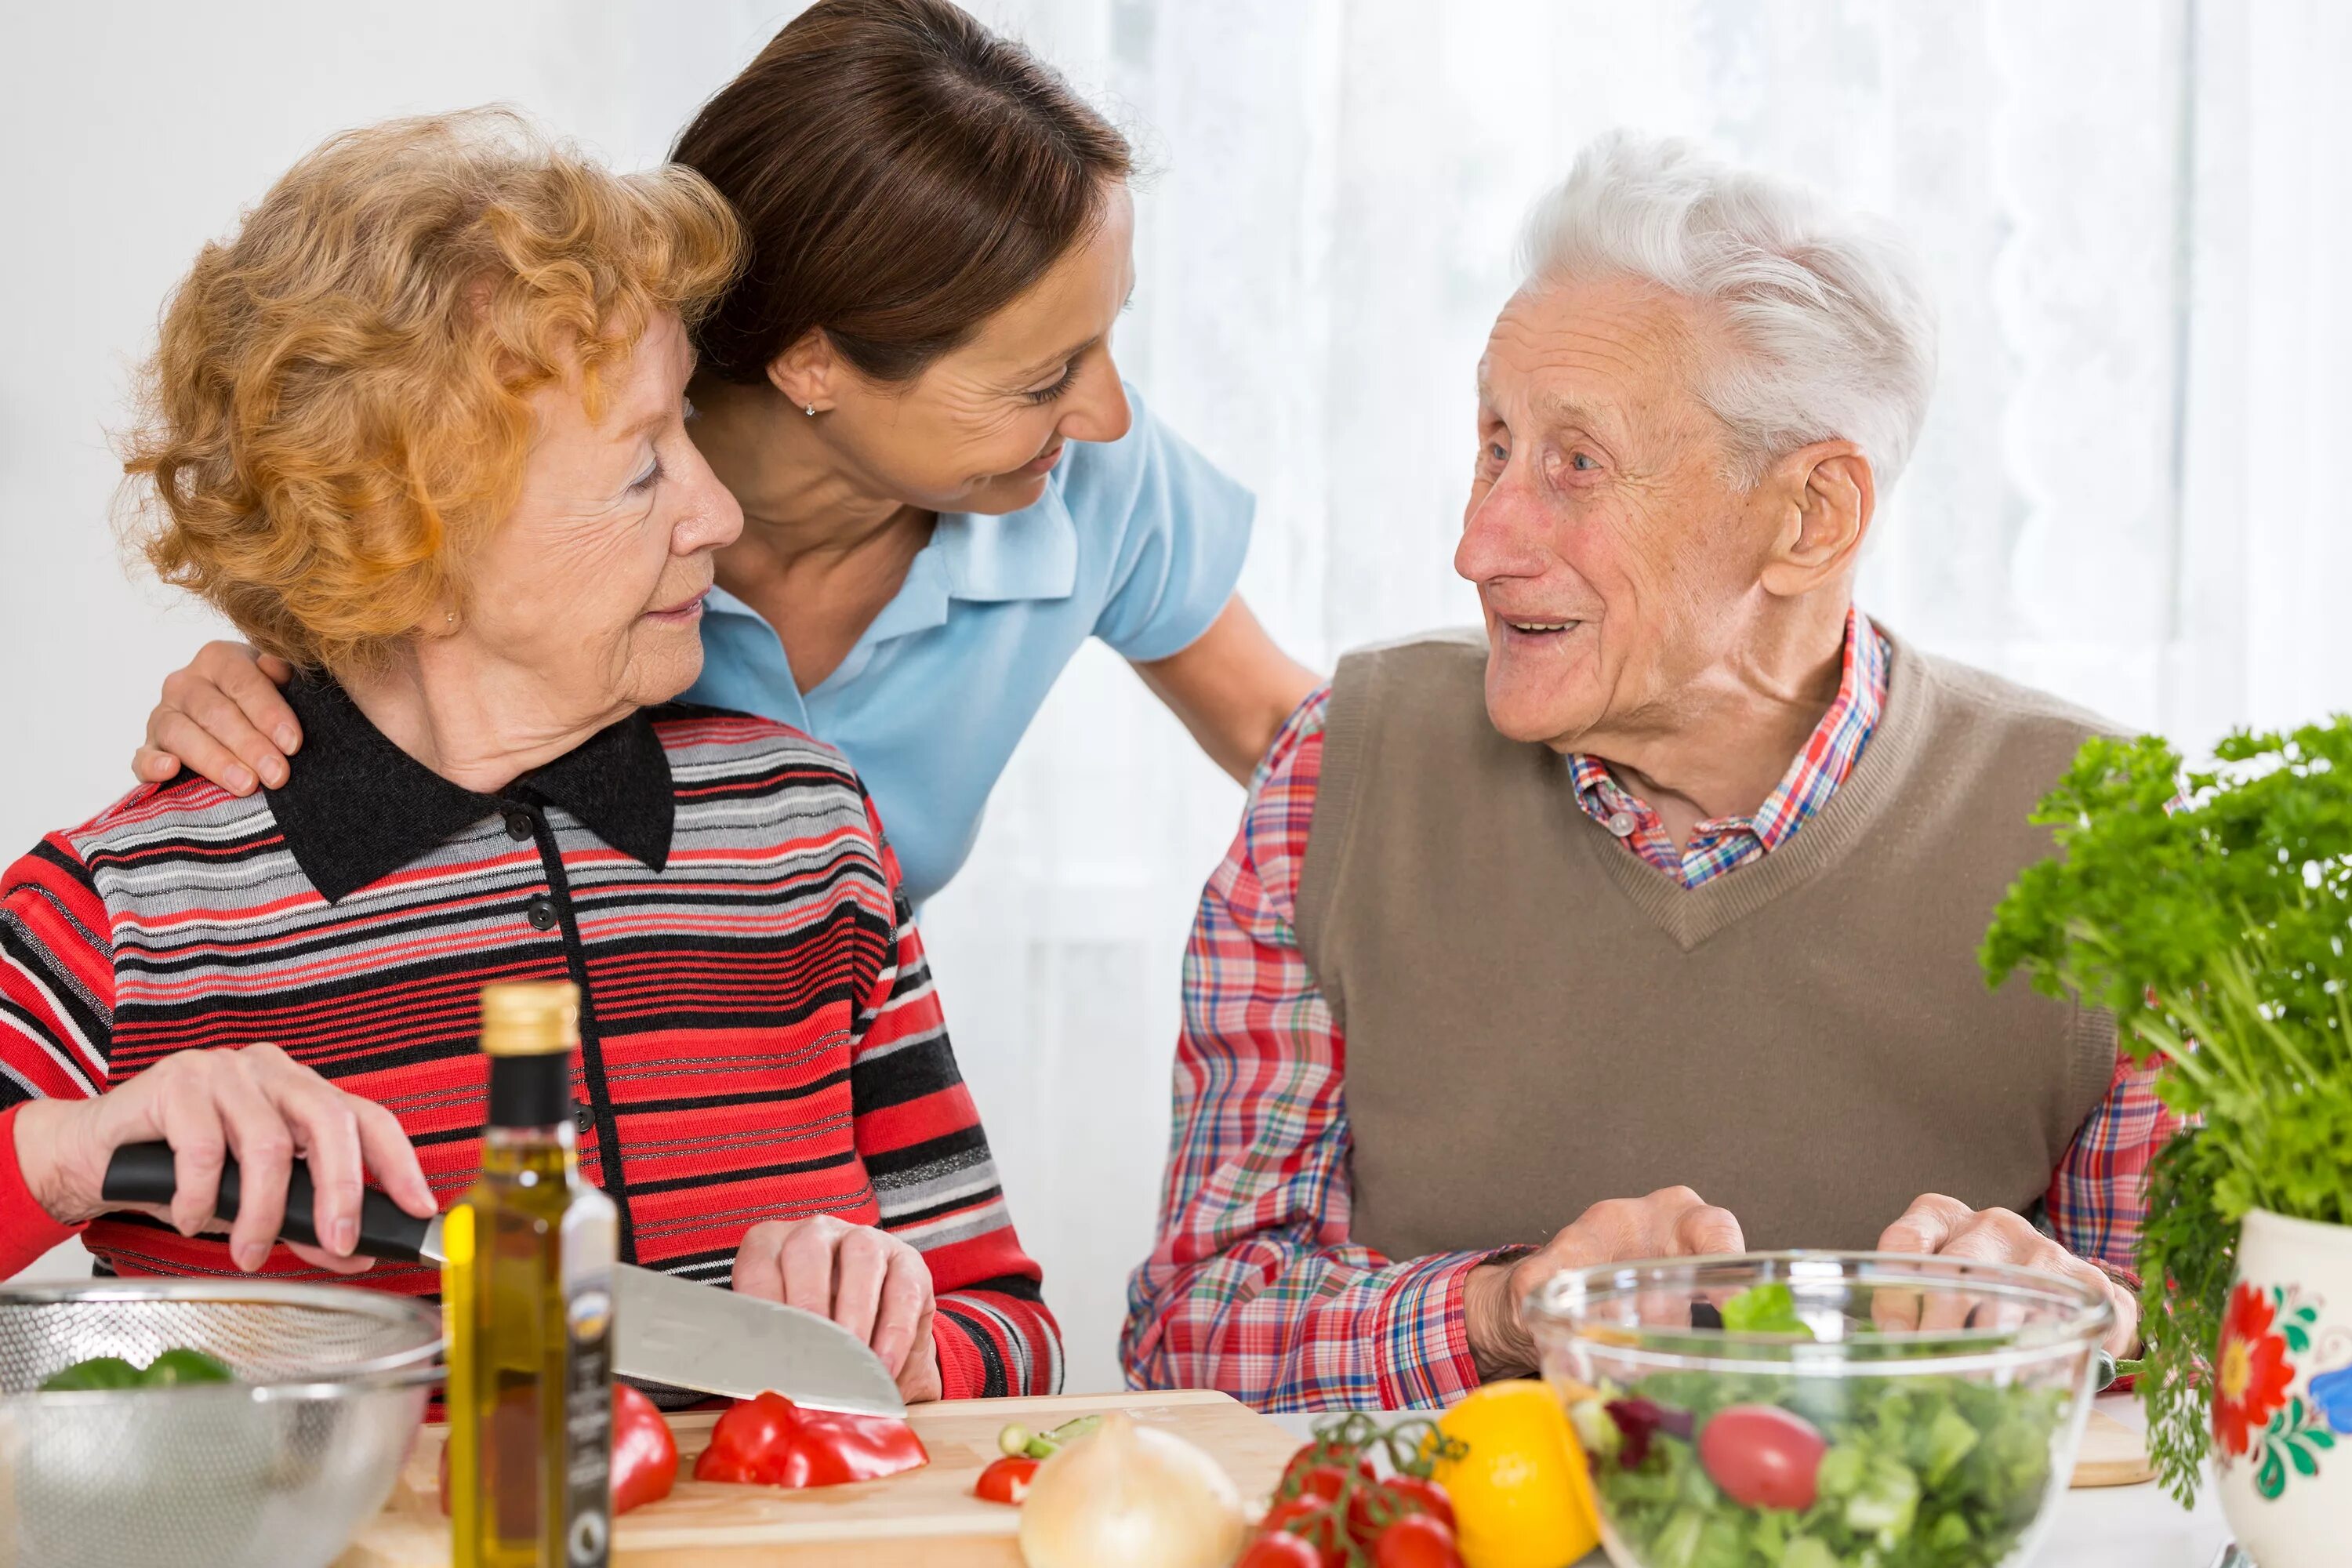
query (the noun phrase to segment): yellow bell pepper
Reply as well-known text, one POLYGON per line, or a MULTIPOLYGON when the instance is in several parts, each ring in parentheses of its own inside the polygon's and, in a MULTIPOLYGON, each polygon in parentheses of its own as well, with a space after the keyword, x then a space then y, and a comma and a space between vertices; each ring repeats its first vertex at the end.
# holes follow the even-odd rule
POLYGON ((1456 1514, 1458 1548, 1467 1568, 1564 1568, 1591 1552, 1600 1542, 1588 1465, 1559 1396, 1542 1382, 1517 1380, 1486 1384, 1467 1395, 1439 1418, 1439 1434, 1460 1440, 1468 1450, 1461 1459, 1437 1458, 1433 1478, 1445 1488, 1456 1514))

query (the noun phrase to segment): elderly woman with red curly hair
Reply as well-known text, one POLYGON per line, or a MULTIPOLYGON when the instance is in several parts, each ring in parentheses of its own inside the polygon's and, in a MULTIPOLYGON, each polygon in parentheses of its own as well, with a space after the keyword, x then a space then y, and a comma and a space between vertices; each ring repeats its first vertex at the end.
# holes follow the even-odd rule
MULTIPOLYGON (((735 273, 741 242, 728 204, 683 168, 620 178, 488 112, 391 123, 334 139, 293 168, 226 242, 206 247, 168 308, 129 460, 148 560, 300 672, 288 691, 308 737, 304 764, 283 786, 242 798, 195 777, 142 788, 79 826, 51 834, 0 879, 0 1278, 79 1229, 103 1273, 354 1273, 358 1195, 370 1179, 418 1215, 471 1179, 485 1101, 474 998, 488 982, 572 981, 582 994, 575 1121, 583 1169, 616 1202, 628 1260, 814 1309, 866 1338, 911 1398, 1051 1391, 1060 1377, 1056 1330, 1007 1216, 979 1120, 957 1070, 893 857, 857 776, 837 752, 780 723, 673 702, 700 670, 699 609, 741 514, 688 437, 688 326, 735 273), (175 1151, 177 1194, 164 1216, 101 1213, 101 1175, 118 1146, 161 1138, 175 1151), (295 1160, 315 1178, 317 1247, 274 1245, 295 1160), (212 1215, 226 1155, 242 1166, 243 1205, 224 1238, 212 1215)), ((431 1271, 383 1266, 367 1277, 384 1289, 432 1291, 431 1271)))

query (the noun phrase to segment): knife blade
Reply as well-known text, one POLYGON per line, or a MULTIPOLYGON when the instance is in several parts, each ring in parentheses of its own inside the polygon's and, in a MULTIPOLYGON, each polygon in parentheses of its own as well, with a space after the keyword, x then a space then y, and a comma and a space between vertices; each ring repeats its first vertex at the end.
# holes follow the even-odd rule
MULTIPOLYGON (((771 1390, 814 1408, 903 1418, 906 1407, 887 1370, 859 1338, 821 1315, 642 1267, 619 1263, 614 1268, 614 1368, 621 1375, 707 1394, 746 1399, 771 1390)), ((423 1219, 408 1215, 378 1189, 363 1193, 356 1252, 380 1260, 435 1263, 445 1262, 442 1215, 423 1219)), ((101 1194, 109 1205, 168 1206, 176 1190, 175 1161, 167 1142, 125 1144, 115 1151, 106 1172, 101 1194)), ((298 1163, 290 1173, 279 1237, 316 1247, 313 1189, 308 1167, 298 1163)), ((232 1158, 222 1171, 215 1215, 232 1221, 238 1211, 241 1173, 232 1158)))

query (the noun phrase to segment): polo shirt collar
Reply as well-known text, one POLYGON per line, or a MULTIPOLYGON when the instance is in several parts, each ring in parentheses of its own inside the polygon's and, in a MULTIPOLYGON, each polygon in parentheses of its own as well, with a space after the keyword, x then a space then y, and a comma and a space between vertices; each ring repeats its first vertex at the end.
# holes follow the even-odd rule
POLYGON ((1078 557, 1077 531, 1057 484, 1050 484, 1038 502, 1019 511, 1000 516, 940 514, 930 540, 910 564, 901 589, 880 612, 862 640, 875 643, 945 625, 952 601, 1003 603, 1067 598, 1076 589, 1078 557))
POLYGON ((302 727, 304 742, 285 785, 264 792, 297 865, 331 904, 434 849, 461 831, 517 805, 558 805, 609 845, 658 872, 665 868, 674 831, 675 796, 667 754, 647 717, 641 711, 607 727, 556 760, 520 776, 496 796, 475 793, 443 778, 404 752, 379 731, 331 677, 299 673, 284 692, 302 727))
MULTIPOLYGON (((898 592, 881 609, 824 687, 857 678, 878 644, 946 625, 952 601, 995 603, 1066 599, 1076 592, 1079 556, 1078 528, 1065 500, 1058 469, 1038 503, 1007 515, 940 514, 931 538, 912 560, 898 592)), ((705 614, 739 616, 766 626, 758 611, 723 588, 714 587, 705 602, 705 614)))

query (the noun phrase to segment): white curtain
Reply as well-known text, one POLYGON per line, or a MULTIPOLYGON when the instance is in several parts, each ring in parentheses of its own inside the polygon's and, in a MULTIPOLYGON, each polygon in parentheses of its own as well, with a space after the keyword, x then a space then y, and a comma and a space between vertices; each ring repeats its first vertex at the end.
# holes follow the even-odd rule
MULTIPOLYGON (((1141 202, 1139 295, 1118 341, 1125 368, 1164 415, 1261 498, 1244 592, 1285 643, 1321 668, 1351 644, 1471 616, 1474 600, 1448 564, 1469 460, 1472 364, 1506 291, 1517 216, 1591 135, 1620 122, 1700 137, 1889 216, 1929 258, 1945 310, 1943 374, 1926 440, 1881 524, 1864 600, 1910 637, 2200 744, 2233 722, 2280 722, 2352 704, 2352 552, 2336 477, 2352 418, 2352 324, 2338 281, 2352 238, 2352 7, 2328 0, 979 0, 982 16, 1027 38, 1137 133, 1156 170, 1141 202)), ((1 193, 12 222, 0 277, 18 308, 0 384, 0 724, 32 765, 0 769, 0 847, 18 847, 110 799, 157 679, 210 629, 158 592, 122 585, 102 525, 113 474, 100 442, 167 282, 296 153, 341 124, 505 97, 631 163, 657 156, 674 128, 797 6, 774 0, 425 0, 328 7, 274 0, 156 4, 19 9, 0 26, 21 79, 0 101, 1 193)), ((926 920, 950 1016, 1028 1240, 1069 1333, 1072 1387, 1111 1386, 1124 1272, 1147 1247, 1161 1162, 1181 947, 1201 882, 1230 836, 1241 799, 1128 672, 1097 647, 1073 667, 998 790, 978 852, 926 920)))
MULTIPOLYGON (((1160 170, 1144 198, 1137 306, 1119 340, 1125 367, 1171 420, 1257 490, 1261 511, 1243 590, 1285 642, 1322 668, 1344 647, 1475 614, 1449 562, 1471 455, 1471 368, 1505 294, 1518 215, 1593 133, 1621 123, 1697 137, 1889 216, 1928 258, 1944 308, 1943 367, 1927 433, 1883 521, 1861 591, 1866 606, 1916 640, 2201 746, 2234 723, 2277 723, 2352 705, 2352 549, 2333 458, 2352 448, 2352 321, 2337 284, 2352 235, 2352 9, 2329 0, 1502 0, 1432 6, 1422 0, 1039 0, 982 11, 1028 37, 1138 130, 1160 170)), ((1111 1384, 1121 1273, 1147 1245, 1160 1159, 1181 942, 1202 878, 1231 835, 1240 800, 1112 658, 1092 656, 1070 673, 1000 788, 977 856, 928 916, 940 973, 1018 1207, 1070 1333, 1073 1386, 1111 1384)))

